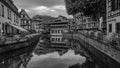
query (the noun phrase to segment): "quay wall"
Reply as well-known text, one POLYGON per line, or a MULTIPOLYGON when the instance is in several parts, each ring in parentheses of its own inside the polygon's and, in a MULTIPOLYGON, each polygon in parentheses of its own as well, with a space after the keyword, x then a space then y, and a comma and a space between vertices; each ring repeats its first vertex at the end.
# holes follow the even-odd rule
POLYGON ((119 60, 120 56, 118 56, 118 58, 113 57, 109 52, 110 51, 106 52, 108 51, 103 49, 104 47, 102 46, 107 46, 103 44, 98 42, 99 41, 96 41, 90 38, 83 36, 85 35, 79 34, 64 34, 63 36, 66 38, 78 40, 80 43, 82 48, 84 48, 86 52, 87 51, 89 53, 91 53, 95 56, 92 58, 96 58, 101 61, 106 65, 108 66, 106 67, 113 68, 119 68, 120 66, 120 61, 119 60))
POLYGON ((24 40, 19 41, 15 42, 13 42, 5 44, 0 45, 0 54, 7 52, 13 51, 21 48, 33 46, 37 45, 37 44, 39 40, 40 35, 38 34, 35 35, 30 37, 24 40))

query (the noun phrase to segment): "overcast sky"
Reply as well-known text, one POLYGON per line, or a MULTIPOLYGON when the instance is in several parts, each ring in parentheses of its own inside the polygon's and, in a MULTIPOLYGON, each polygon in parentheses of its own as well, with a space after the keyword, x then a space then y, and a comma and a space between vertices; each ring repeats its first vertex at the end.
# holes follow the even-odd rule
POLYGON ((67 13, 66 12, 64 0, 13 0, 16 6, 20 9, 26 9, 26 10, 31 17, 34 15, 38 14, 43 15, 48 15, 55 16, 62 15, 67 16, 67 13))

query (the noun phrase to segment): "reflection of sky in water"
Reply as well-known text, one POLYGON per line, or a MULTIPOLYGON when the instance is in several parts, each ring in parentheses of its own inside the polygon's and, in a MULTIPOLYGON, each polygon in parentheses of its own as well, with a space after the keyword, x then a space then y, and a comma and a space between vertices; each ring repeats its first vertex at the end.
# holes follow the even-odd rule
POLYGON ((69 50, 67 53, 62 56, 59 56, 59 54, 57 52, 51 53, 44 55, 38 56, 33 54, 34 56, 30 61, 27 66, 27 68, 68 68, 69 65, 74 65, 72 64, 80 63, 80 64, 84 62, 85 62, 86 59, 84 59, 86 58, 79 55, 75 55, 73 50, 69 50))

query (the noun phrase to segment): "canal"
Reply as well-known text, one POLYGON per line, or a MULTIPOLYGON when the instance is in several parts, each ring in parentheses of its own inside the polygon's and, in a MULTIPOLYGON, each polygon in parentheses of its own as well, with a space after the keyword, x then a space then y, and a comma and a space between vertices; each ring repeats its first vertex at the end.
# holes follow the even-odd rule
POLYGON ((73 42, 73 40, 65 39, 63 37, 59 36, 51 36, 50 38, 48 37, 40 37, 40 39, 37 45, 28 47, 13 51, 5 53, 6 54, 1 54, 0 57, 0 68, 102 68, 96 63, 92 62, 92 59, 90 63, 90 61, 88 61, 87 57, 90 57, 88 56, 81 55, 84 54, 82 53, 87 54, 79 47, 74 46, 77 45, 81 45, 77 42, 73 42))

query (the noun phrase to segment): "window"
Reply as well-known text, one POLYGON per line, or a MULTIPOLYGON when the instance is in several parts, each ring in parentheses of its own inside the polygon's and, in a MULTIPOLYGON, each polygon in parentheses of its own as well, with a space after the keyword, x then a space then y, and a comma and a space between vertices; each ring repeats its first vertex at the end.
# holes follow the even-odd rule
POLYGON ((14 23, 16 20, 16 15, 14 13, 14 23))
POLYGON ((29 22, 27 19, 26 21, 27 25, 29 22))
POLYGON ((60 33, 60 30, 58 30, 58 33, 60 33))
POLYGON ((2 9, 0 5, 0 17, 1 15, 2 9))
POLYGON ((116 33, 120 33, 120 23, 116 23, 116 33))
POLYGON ((12 20, 11 11, 10 12, 10 20, 12 20))
POLYGON ((55 32, 57 33, 57 29, 55 32))
POLYGON ((111 0, 112 4, 111 2, 112 10, 112 11, 116 11, 115 10, 119 9, 120 3, 120 1, 118 0, 111 0))
POLYGON ((61 33, 63 33, 63 30, 61 30, 61 33))
POLYGON ((23 18, 25 18, 25 15, 23 15, 23 18))
POLYGON ((54 38, 52 38, 52 41, 54 41, 54 38))
POLYGON ((54 33, 54 30, 52 30, 52 33, 54 33))
POLYGON ((8 14, 8 20, 9 18, 9 9, 7 9, 7 14, 8 12, 7 16, 8 14))
POLYGON ((58 41, 60 41, 60 38, 58 38, 58 41))
POLYGON ((4 17, 4 6, 2 4, 2 17, 4 17))
POLYGON ((109 32, 112 32, 112 24, 109 24, 109 32))

